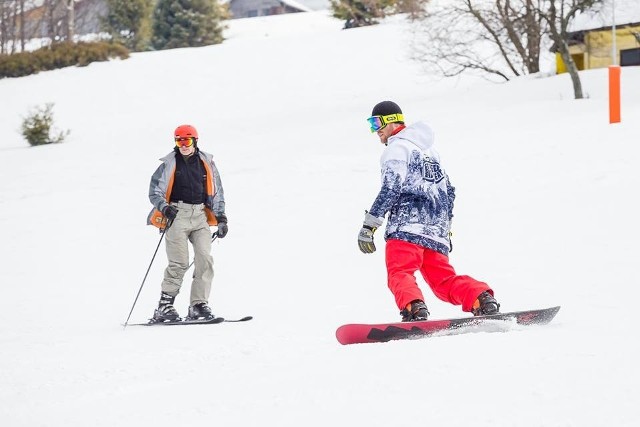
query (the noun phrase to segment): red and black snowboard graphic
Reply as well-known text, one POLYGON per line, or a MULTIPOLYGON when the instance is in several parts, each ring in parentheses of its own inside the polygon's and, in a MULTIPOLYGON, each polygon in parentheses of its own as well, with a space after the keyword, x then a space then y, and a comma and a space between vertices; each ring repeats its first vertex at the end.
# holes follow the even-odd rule
POLYGON ((559 306, 549 308, 496 314, 496 315, 425 321, 378 324, 347 324, 339 327, 336 332, 337 339, 342 345, 361 343, 387 342, 393 340, 422 338, 436 334, 443 335, 481 331, 491 331, 491 327, 485 329, 484 326, 496 326, 500 330, 505 331, 500 326, 508 326, 509 323, 514 322, 520 325, 539 325, 549 323, 555 316, 561 307, 559 306))

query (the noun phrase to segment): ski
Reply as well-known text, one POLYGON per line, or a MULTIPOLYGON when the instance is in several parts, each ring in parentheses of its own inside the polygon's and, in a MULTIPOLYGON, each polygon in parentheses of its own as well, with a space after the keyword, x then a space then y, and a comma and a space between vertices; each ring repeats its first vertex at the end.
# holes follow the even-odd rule
POLYGON ((449 335, 473 332, 482 332, 505 331, 509 329, 513 323, 521 325, 547 324, 553 319, 559 310, 560 306, 550 308, 504 313, 492 315, 450 319, 378 324, 348 324, 340 326, 336 331, 336 338, 342 345, 361 343, 379 343, 394 340, 421 338, 436 335, 449 335))
POLYGON ((178 326, 210 324, 217 324, 225 322, 243 322, 248 321, 253 319, 253 316, 247 316, 237 319, 226 319, 222 317, 216 317, 212 319, 196 319, 190 320, 186 318, 178 321, 160 322, 155 322, 150 319, 148 323, 135 323, 124 325, 122 326, 178 326))
POLYGON ((129 324, 125 326, 180 326, 204 324, 216 324, 221 323, 225 321, 225 319, 221 317, 216 317, 212 319, 194 319, 192 320, 184 319, 176 321, 159 322, 155 322, 152 320, 150 320, 146 323, 139 323, 129 324))

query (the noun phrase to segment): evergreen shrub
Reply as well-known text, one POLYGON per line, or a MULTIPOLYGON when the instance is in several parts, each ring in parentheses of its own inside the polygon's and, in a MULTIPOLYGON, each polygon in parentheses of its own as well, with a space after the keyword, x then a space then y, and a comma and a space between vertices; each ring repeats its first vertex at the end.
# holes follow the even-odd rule
POLYGON ((48 103, 42 107, 38 107, 32 110, 22 123, 22 134, 27 141, 31 146, 35 146, 63 142, 70 132, 54 132, 57 134, 52 136, 53 128, 53 108, 54 104, 48 103))
POLYGON ((30 52, 23 52, 7 55, 0 55, 0 78, 11 77, 22 77, 44 71, 73 66, 86 66, 93 62, 104 61, 114 58, 125 59, 129 57, 129 50, 123 45, 105 42, 86 42, 70 43, 64 42, 55 44, 30 52))

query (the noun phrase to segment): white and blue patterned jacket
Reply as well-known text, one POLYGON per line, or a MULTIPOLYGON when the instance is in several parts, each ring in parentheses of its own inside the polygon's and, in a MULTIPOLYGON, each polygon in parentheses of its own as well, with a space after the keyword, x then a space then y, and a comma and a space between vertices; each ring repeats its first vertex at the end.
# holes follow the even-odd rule
POLYGON ((382 187, 368 213, 382 220, 389 212, 385 235, 385 239, 397 239, 413 243, 436 251, 448 256, 450 248, 450 232, 455 194, 455 190, 440 163, 440 156, 434 148, 434 137, 432 129, 424 123, 418 122, 405 128, 388 139, 388 143, 381 157, 382 187))

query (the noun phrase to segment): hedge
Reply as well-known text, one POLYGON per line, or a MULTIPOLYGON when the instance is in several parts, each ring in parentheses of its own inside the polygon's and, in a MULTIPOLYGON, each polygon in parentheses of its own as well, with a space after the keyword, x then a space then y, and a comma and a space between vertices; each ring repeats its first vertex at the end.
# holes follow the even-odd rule
POLYGON ((0 55, 0 78, 11 77, 22 77, 44 71, 73 66, 85 66, 93 62, 104 61, 114 58, 125 59, 129 57, 129 50, 123 45, 105 42, 84 42, 72 43, 64 42, 54 44, 34 51, 17 53, 9 55, 0 55))

